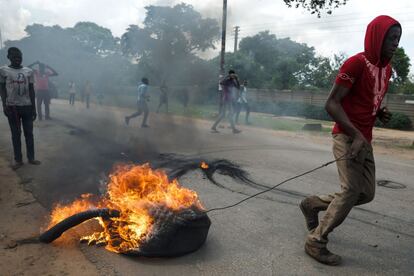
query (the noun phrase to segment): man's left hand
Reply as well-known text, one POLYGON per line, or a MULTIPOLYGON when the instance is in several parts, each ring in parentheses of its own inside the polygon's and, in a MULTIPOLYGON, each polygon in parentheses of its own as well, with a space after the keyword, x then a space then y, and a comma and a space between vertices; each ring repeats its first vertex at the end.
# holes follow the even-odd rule
POLYGON ((35 110, 32 112, 32 121, 35 121, 37 117, 37 114, 35 110))
POLYGON ((386 124, 391 120, 392 114, 387 108, 388 107, 384 107, 380 109, 377 114, 378 119, 384 124, 386 124))

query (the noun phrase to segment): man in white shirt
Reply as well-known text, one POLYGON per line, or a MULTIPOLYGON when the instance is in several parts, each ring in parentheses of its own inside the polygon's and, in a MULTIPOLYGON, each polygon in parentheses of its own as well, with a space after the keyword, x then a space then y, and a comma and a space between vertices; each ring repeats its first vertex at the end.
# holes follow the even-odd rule
POLYGON ((7 57, 11 63, 9 66, 4 66, 0 68, 0 91, 3 107, 3 111, 8 120, 12 136, 15 163, 12 168, 16 169, 20 168, 23 164, 21 146, 21 131, 22 125, 26 143, 26 151, 29 164, 39 165, 41 161, 35 160, 33 130, 33 122, 36 118, 35 96, 34 85, 34 77, 32 69, 26 67, 22 67, 22 53, 17 47, 9 47, 7 57))
POLYGON ((247 98, 247 85, 248 83, 246 79, 243 83, 243 84, 240 89, 240 96, 237 101, 236 114, 235 123, 238 124, 239 115, 241 111, 242 108, 245 108, 246 112, 245 121, 246 124, 250 124, 249 120, 250 108, 247 98))
POLYGON ((149 109, 147 103, 148 100, 149 102, 149 95, 147 94, 148 90, 149 81, 148 79, 144 77, 141 81, 142 83, 138 86, 137 111, 129 116, 125 116, 125 122, 128 126, 130 119, 140 116, 143 112, 144 113, 144 117, 141 126, 143 128, 148 128, 147 121, 149 113, 149 109))

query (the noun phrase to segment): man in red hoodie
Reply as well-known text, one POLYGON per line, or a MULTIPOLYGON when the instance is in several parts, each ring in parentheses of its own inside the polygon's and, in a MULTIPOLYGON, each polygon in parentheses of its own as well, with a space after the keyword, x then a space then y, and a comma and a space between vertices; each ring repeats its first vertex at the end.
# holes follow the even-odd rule
POLYGON ((386 122, 390 119, 391 115, 385 107, 381 108, 381 104, 387 89, 392 72, 390 61, 398 46, 402 30, 399 22, 388 16, 377 16, 367 27, 365 38, 365 51, 349 58, 341 67, 325 106, 327 111, 335 121, 335 125, 333 129, 333 152, 336 159, 346 156, 347 160, 337 162, 337 166, 341 185, 341 191, 333 195, 323 196, 311 196, 306 198, 301 202, 300 207, 305 217, 309 232, 305 245, 305 250, 308 255, 322 263, 330 265, 338 265, 341 261, 341 257, 330 252, 327 248, 328 234, 341 224, 355 205, 365 204, 373 200, 375 193, 375 163, 371 144, 373 127, 377 116, 381 121, 386 122), (325 214, 319 222, 317 212, 326 210, 325 214))

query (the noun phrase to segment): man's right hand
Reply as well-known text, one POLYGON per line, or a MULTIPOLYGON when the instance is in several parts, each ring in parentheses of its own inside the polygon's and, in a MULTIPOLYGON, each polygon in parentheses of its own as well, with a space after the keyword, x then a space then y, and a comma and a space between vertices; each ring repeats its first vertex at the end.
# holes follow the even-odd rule
POLYGON ((8 117, 9 116, 11 112, 10 108, 6 105, 3 105, 3 112, 6 117, 8 117))
POLYGON ((364 136, 359 132, 353 138, 352 144, 350 149, 350 153, 349 153, 351 158, 356 158, 363 147, 364 145, 368 143, 364 136))

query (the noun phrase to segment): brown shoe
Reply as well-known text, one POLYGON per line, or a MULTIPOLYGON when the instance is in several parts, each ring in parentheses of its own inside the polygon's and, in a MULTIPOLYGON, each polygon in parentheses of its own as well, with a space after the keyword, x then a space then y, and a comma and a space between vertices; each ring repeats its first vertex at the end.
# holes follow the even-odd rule
POLYGON ((316 246, 312 246, 310 243, 306 242, 305 245, 305 252, 311 257, 317 261, 324 264, 334 266, 341 264, 342 260, 342 258, 338 255, 331 253, 326 247, 322 247, 322 248, 316 246))
POLYGON ((319 211, 321 211, 326 210, 329 204, 321 200, 319 197, 315 196, 309 196, 302 200, 299 206, 305 218, 307 229, 310 231, 314 229, 318 226, 319 222, 318 215, 319 211))

